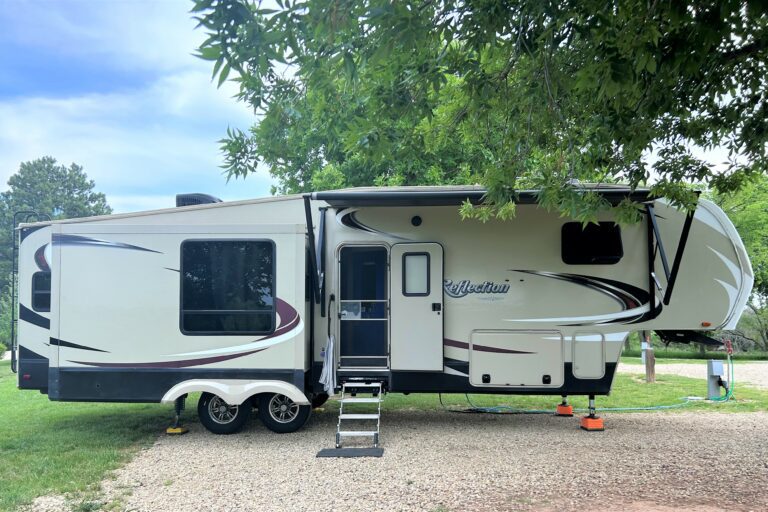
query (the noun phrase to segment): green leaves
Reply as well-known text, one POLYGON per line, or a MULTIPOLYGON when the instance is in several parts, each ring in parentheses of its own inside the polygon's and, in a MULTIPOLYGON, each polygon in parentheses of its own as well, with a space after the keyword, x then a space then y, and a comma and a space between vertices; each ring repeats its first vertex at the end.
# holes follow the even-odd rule
MULTIPOLYGON (((235 73, 241 96, 260 116, 250 133, 231 133, 223 143, 226 174, 238 177, 255 171, 257 161, 266 164, 279 183, 278 192, 294 192, 341 182, 346 186, 381 184, 480 183, 488 188, 487 202, 480 207, 462 206, 462 215, 486 219, 513 216, 512 199, 520 188, 540 189, 541 206, 584 222, 592 222, 610 205, 572 184, 582 182, 624 182, 637 187, 648 183, 681 207, 691 207, 696 202, 688 183, 697 182, 724 192, 738 190, 749 176, 765 173, 768 154, 768 85, 765 74, 768 45, 768 18, 750 2, 709 0, 692 4, 630 0, 545 3, 528 0, 497 2, 346 0, 279 1, 275 10, 244 0, 196 0, 193 11, 208 37, 198 54, 211 63, 219 84, 235 73), (725 145, 731 161, 725 166, 690 148, 710 148, 725 145)), ((639 219, 636 206, 624 203, 615 208, 623 223, 639 219)))

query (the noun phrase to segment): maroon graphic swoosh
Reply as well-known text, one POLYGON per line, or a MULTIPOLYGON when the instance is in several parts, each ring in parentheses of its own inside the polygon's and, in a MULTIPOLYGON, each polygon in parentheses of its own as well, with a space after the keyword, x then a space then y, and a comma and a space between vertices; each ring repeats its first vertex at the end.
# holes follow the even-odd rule
MULTIPOLYGON (((472 350, 483 352, 511 354, 535 354, 535 352, 531 352, 508 349, 499 348, 480 345, 473 344, 472 350)), ((449 346, 469 350, 469 343, 444 338, 444 346, 449 346)))
MULTIPOLYGON (((250 355, 265 350, 271 347, 265 347, 241 353, 203 358, 174 361, 167 361, 140 363, 119 363, 97 362, 69 361, 73 363, 97 367, 120 368, 181 368, 216 363, 250 355)), ((297 326, 300 321, 300 316, 297 310, 285 301, 276 297, 276 310, 280 323, 273 333, 257 340, 252 341, 255 344, 270 339, 288 332, 297 326)))
POLYGON ((73 363, 96 367, 117 368, 183 368, 193 366, 203 365, 215 363, 246 356, 266 350, 266 348, 262 348, 243 353, 194 359, 174 361, 139 363, 116 363, 69 361, 73 363))

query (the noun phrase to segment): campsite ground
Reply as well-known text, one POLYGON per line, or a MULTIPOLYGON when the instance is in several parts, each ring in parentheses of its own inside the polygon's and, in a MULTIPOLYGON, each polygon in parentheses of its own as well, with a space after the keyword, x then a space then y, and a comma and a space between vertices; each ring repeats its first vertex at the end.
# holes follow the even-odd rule
MULTIPOLYGON (((255 420, 239 435, 224 437, 211 436, 197 423, 191 410, 185 413, 192 432, 182 437, 157 436, 168 419, 169 408, 156 405, 55 404, 37 393, 16 391, 6 363, 0 365, 0 509, 12 509, 42 494, 29 510, 263 510, 369 509, 374 510, 559 510, 585 507, 663 510, 662 504, 680 510, 722 509, 757 510, 768 508, 768 498, 759 493, 768 483, 768 392, 737 385, 736 402, 716 405, 692 404, 670 412, 604 413, 607 431, 589 434, 578 429, 578 418, 556 418, 550 415, 516 415, 463 414, 443 409, 436 395, 388 395, 382 422, 383 459, 315 459, 317 450, 331 446, 336 420, 336 403, 315 413, 305 429, 292 435, 274 435, 255 420), (108 474, 138 451, 124 468, 108 474)), ((659 384, 647 386, 638 375, 619 374, 611 397, 598 399, 599 406, 630 406, 679 403, 682 396, 701 395, 705 390, 702 380, 659 374, 659 384)), ((523 408, 550 408, 557 401, 553 398, 470 396, 477 405, 509 404, 523 408)), ((468 406, 464 395, 446 395, 443 403, 451 410, 468 406)))

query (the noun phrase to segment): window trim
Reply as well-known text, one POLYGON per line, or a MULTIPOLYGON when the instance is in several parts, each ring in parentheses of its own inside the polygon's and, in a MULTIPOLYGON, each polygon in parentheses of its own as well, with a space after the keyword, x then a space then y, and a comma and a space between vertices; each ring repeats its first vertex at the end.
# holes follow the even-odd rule
MULTIPOLYGON (((602 229, 602 226, 608 224, 614 226, 617 231, 620 251, 616 260, 614 261, 599 261, 595 262, 589 261, 574 261, 566 259, 566 247, 564 241, 567 226, 572 225, 582 225, 578 222, 567 222, 562 225, 561 230, 560 242, 561 246, 561 258, 564 264, 569 265, 616 265, 622 260, 624 256, 622 231, 619 223, 612 221, 599 221, 598 224, 602 229)), ((582 232, 584 231, 584 227, 582 226, 582 232)))
POLYGON ((51 302, 52 294, 52 277, 50 271, 39 271, 34 273, 33 273, 31 281, 31 306, 33 311, 40 312, 50 312, 51 310, 50 306, 51 302), (47 291, 40 291, 36 290, 35 286, 35 282, 37 275, 45 274, 49 275, 51 280, 49 283, 49 287, 47 291), (46 293, 49 297, 49 304, 48 308, 37 307, 35 303, 35 297, 39 295, 46 295, 46 293))
MULTIPOLYGON (((263 238, 194 238, 181 241, 179 252, 179 331, 186 336, 252 336, 256 335, 263 336, 273 334, 277 328, 277 274, 276 270, 277 252, 274 240, 263 238), (184 327, 184 317, 185 311, 183 307, 184 275, 183 257, 185 244, 198 242, 266 242, 270 244, 272 252, 272 292, 273 305, 271 309, 271 328, 266 331, 187 331, 184 327)), ((217 313, 244 314, 257 312, 261 310, 189 310, 188 312, 208 313, 212 314, 217 313)))
POLYGON ((423 297, 431 295, 431 259, 430 252, 420 251, 418 252, 407 252, 402 254, 402 284, 401 291, 403 296, 410 297, 423 297), (427 260, 427 277, 426 281, 427 287, 425 293, 410 293, 406 292, 406 256, 426 256, 427 260))

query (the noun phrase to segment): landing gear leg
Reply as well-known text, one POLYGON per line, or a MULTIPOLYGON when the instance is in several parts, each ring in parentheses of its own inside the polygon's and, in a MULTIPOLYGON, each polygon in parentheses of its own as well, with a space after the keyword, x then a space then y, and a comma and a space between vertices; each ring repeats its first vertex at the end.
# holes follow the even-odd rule
POLYGON ((589 395, 589 414, 581 419, 581 429, 588 431, 601 431, 605 430, 603 420, 596 415, 595 399, 594 395, 589 395))
POLYGON ((567 395, 562 395, 562 402, 556 408, 555 415, 563 417, 573 417, 573 407, 567 403, 567 395))
POLYGON ((185 400, 187 395, 182 395, 175 400, 174 405, 174 420, 173 425, 166 429, 166 433, 170 435, 180 435, 184 434, 188 432, 188 428, 181 425, 180 422, 180 413, 184 410, 185 406, 185 400))

